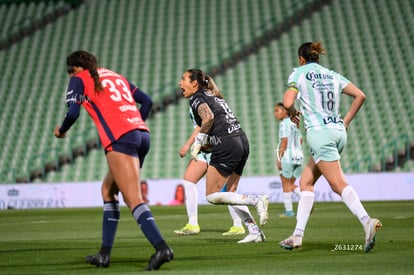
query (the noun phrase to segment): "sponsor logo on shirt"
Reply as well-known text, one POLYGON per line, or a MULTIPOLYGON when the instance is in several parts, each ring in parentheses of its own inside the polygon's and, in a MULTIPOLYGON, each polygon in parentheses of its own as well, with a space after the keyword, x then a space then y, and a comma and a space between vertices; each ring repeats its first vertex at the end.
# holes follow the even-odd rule
POLYGON ((132 111, 136 111, 137 109, 136 105, 121 105, 123 106, 119 106, 119 108, 121 112, 132 111))
POLYGON ((328 117, 325 117, 323 120, 324 124, 326 125, 332 123, 343 123, 343 120, 337 117, 333 117, 332 116, 328 117))
POLYGON ((332 74, 330 74, 316 73, 311 71, 306 74, 306 79, 310 81, 321 80, 332 80, 334 79, 332 74))
POLYGON ((126 120, 132 124, 135 124, 140 122, 141 120, 141 118, 139 117, 135 117, 131 118, 129 118, 126 120))

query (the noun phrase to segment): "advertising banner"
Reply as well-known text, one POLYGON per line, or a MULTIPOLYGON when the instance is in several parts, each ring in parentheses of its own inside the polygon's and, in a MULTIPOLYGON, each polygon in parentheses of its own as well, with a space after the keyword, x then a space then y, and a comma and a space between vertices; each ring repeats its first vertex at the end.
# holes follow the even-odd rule
MULTIPOLYGON (((44 183, 22 184, 0 184, 0 210, 13 209, 54 208, 87 207, 102 207, 101 189, 101 182, 75 182, 73 183, 44 183)), ((401 200, 414 200, 414 173, 373 173, 371 174, 354 174, 346 175, 347 182, 353 186, 362 201, 401 200)), ((144 180, 142 192, 149 205, 179 205, 184 203, 184 190, 179 179, 161 179, 157 180, 144 180)), ((239 184, 238 193, 243 194, 268 194, 272 203, 282 203, 282 186, 279 176, 258 176, 256 177, 242 177, 239 184)), ((320 178, 315 186, 315 201, 341 201, 340 196, 333 192, 324 178, 320 178)), ((202 179, 197 185, 200 204, 208 204, 205 198, 205 179, 202 179)), ((125 205, 121 195, 120 196, 121 205, 125 205)), ((294 198, 295 202, 299 198, 294 198)))

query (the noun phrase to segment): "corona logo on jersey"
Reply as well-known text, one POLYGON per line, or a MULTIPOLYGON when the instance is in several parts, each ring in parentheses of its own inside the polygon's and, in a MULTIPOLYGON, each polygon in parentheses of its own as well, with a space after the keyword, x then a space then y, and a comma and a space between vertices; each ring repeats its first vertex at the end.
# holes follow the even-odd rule
POLYGON ((306 74, 306 79, 310 81, 316 81, 314 80, 324 79, 333 80, 333 76, 332 74, 328 74, 316 73, 311 71, 306 74))

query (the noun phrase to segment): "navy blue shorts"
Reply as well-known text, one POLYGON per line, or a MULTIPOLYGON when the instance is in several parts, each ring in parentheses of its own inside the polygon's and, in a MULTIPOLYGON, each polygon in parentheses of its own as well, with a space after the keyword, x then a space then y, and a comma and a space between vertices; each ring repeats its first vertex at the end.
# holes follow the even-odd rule
POLYGON ((139 158, 140 162, 140 166, 142 167, 145 157, 149 151, 150 145, 150 136, 149 132, 145 131, 138 130, 134 130, 125 134, 106 148, 105 149, 105 154, 111 151, 114 151, 126 154, 135 157, 139 158))

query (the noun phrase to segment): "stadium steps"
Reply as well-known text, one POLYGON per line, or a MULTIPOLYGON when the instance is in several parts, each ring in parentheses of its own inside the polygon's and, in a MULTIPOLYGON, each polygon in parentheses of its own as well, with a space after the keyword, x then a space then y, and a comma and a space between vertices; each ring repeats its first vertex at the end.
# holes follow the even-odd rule
MULTIPOLYGON (((180 138, 171 136, 171 137, 165 135, 165 130, 161 130, 169 127, 168 124, 162 123, 165 119, 166 113, 172 112, 171 116, 174 117, 174 113, 177 113, 175 106, 169 106, 171 107, 162 109, 165 111, 161 114, 153 113, 151 119, 148 123, 152 131, 153 144, 157 144, 160 146, 152 146, 151 153, 146 161, 145 168, 143 174, 144 178, 148 173, 149 177, 154 177, 155 174, 158 177, 170 177, 174 174, 178 178, 184 170, 188 160, 178 160, 178 150, 191 132, 191 125, 184 127, 180 138), (166 140, 171 140, 174 142, 166 142, 166 140), (161 158, 153 157, 154 156, 162 156, 161 158), (162 121, 158 123, 158 118, 162 121), (162 129, 159 129, 159 125, 161 125, 162 129), (159 147, 163 150, 159 152, 159 147)), ((275 172, 273 166, 269 170, 268 166, 258 164, 252 170, 251 172, 258 171, 262 174, 267 174, 275 172)), ((258 152, 266 152, 261 143, 258 143, 259 148, 258 152)), ((258 111, 262 110, 267 113, 270 112, 261 107, 260 102, 257 108, 258 111)), ((187 114, 185 113, 185 117, 175 121, 187 121, 187 114)), ((272 164, 274 161, 272 155, 269 160, 272 164)), ((262 156, 267 159, 269 158, 267 154, 263 154, 262 156)), ((176 97, 175 100, 168 101, 171 102, 176 103, 176 97)), ((182 102, 177 105, 184 106, 182 102)), ((179 123, 181 125, 186 125, 186 123, 179 123)), ((258 126, 256 131, 260 132, 258 126)), ((260 137, 264 139, 265 134, 260 137)), ((166 100, 163 104, 168 103, 166 100)), ((180 106, 179 110, 183 110, 180 106)), ((252 124, 257 126, 257 123, 252 124)), ((178 84, 172 84, 175 86, 178 84)), ((256 91, 256 87, 253 87, 256 91)))
POLYGON ((0 25, 2 26, 2 30, 0 34, 0 50, 4 50, 9 48, 14 44, 18 43, 26 37, 30 36, 35 32, 45 27, 49 24, 55 21, 60 17, 68 13, 71 9, 75 8, 83 2, 82 0, 66 1, 9 1, 5 0, 0 3, 0 25))
MULTIPOLYGON (((72 127, 68 140, 55 140, 51 134, 54 126, 60 123, 61 118, 55 114, 65 114, 65 108, 63 103, 64 91, 67 81, 63 56, 75 48, 81 47, 96 53, 102 64, 111 64, 111 68, 118 71, 127 70, 124 75, 132 75, 132 82, 137 76, 141 81, 136 83, 158 101, 166 94, 171 94, 171 85, 177 86, 180 74, 191 64, 200 64, 200 56, 205 56, 201 64, 217 64, 221 57, 218 53, 229 47, 234 41, 227 39, 220 39, 220 46, 217 46, 214 37, 218 33, 222 38, 235 37, 250 37, 253 41, 255 24, 246 25, 249 29, 235 27, 242 21, 242 16, 238 16, 236 12, 243 12, 243 16, 250 12, 249 2, 245 0, 245 5, 238 5, 237 0, 192 3, 196 9, 200 3, 207 14, 194 14, 190 20, 204 23, 200 26, 208 26, 207 30, 193 33, 185 32, 185 22, 182 16, 180 6, 187 6, 189 2, 182 0, 174 6, 170 2, 148 1, 141 2, 133 1, 125 1, 126 5, 119 5, 114 1, 109 1, 103 6, 100 1, 90 1, 22 40, 5 51, 0 51, 0 56, 8 66, 0 69, 3 76, 8 80, 1 91, 22 91, 18 93, 6 93, 7 102, 26 102, 16 106, 9 104, 6 111, 2 113, 0 123, 10 125, 9 131, 1 133, 10 146, 2 149, 2 155, 9 156, 1 160, 2 169, 13 171, 17 178, 31 178, 42 173, 43 169, 30 166, 44 163, 44 156, 52 148, 58 147, 62 156, 70 156, 74 147, 82 146, 82 132, 93 124, 83 112, 77 124, 72 127), (145 16, 149 10, 158 11, 159 17, 150 19, 145 16), (198 45, 183 46, 183 41, 189 40, 203 41, 198 45), (112 20, 111 29, 103 29, 103 19, 112 20), (170 29, 174 25, 172 19, 178 17, 179 31, 170 29), (215 16, 231 11, 234 16, 215 16), (87 24, 81 23, 76 18, 87 18, 87 24), (219 5, 223 7, 218 14, 214 7, 219 5), (19 129, 24 129, 24 137, 20 138, 19 129), (131 63, 130 56, 139 61, 131 63), (125 35, 126 39, 120 42, 121 35, 125 35), (155 87, 153 92, 144 87, 155 87), (154 34, 147 29, 155 29, 154 34), (169 42, 174 36, 174 43, 169 42), (147 38, 140 35, 147 34, 147 38), (37 68, 44 68, 41 72, 37 68), (237 6, 237 10, 232 9, 237 6)), ((264 22, 272 16, 271 11, 274 4, 266 1, 257 1, 263 10, 255 15, 258 22, 264 22)), ((166 158, 171 158, 171 152, 166 158)))

